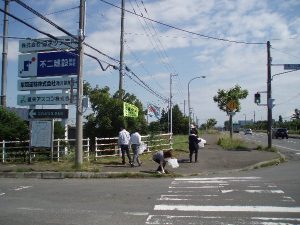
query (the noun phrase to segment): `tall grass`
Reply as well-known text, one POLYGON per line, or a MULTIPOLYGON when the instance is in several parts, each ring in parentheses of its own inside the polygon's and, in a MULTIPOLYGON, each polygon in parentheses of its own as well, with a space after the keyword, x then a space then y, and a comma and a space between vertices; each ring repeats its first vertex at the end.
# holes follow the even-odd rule
POLYGON ((221 146, 223 149, 228 150, 243 150, 247 149, 246 144, 244 141, 238 138, 232 137, 231 139, 229 135, 222 135, 219 139, 217 144, 221 146))

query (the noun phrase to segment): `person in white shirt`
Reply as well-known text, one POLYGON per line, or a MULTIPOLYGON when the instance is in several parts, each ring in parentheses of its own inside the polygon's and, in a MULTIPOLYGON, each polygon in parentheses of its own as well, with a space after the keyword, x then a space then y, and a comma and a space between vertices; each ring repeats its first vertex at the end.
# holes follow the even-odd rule
POLYGON ((122 159, 122 164, 125 165, 125 152, 129 160, 129 163, 132 167, 133 165, 130 154, 129 149, 130 135, 128 131, 125 128, 121 127, 120 130, 118 140, 118 144, 121 149, 122 159))
POLYGON ((136 132, 132 133, 130 139, 131 148, 132 148, 134 156, 133 157, 133 164, 135 167, 135 162, 139 165, 137 166, 141 166, 141 164, 142 164, 139 158, 139 148, 142 143, 141 140, 141 136, 137 130, 136 132))

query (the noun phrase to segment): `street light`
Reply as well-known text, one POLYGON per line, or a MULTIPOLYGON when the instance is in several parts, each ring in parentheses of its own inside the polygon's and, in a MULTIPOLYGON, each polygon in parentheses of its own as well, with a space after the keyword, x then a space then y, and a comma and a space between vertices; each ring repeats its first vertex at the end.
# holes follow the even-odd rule
POLYGON ((188 108, 189 124, 189 129, 188 127, 189 131, 189 135, 190 135, 191 119, 191 114, 190 99, 190 88, 189 88, 191 81, 196 80, 194 79, 206 78, 206 76, 197 76, 199 77, 195 77, 191 79, 188 83, 188 108))

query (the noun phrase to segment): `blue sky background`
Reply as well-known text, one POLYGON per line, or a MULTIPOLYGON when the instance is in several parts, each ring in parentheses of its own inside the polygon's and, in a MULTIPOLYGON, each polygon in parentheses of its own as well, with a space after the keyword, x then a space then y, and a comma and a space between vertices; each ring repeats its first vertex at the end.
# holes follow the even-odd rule
MULTIPOLYGON (((199 119, 200 124, 211 118, 215 118, 220 126, 229 117, 218 109, 217 104, 213 102, 213 96, 217 94, 218 89, 229 89, 238 84, 249 91, 248 99, 242 100, 242 111, 234 116, 234 121, 253 118, 255 112, 256 120, 267 120, 267 108, 254 104, 254 94, 258 91, 265 91, 267 87, 267 51, 266 44, 244 44, 205 38, 199 35, 195 35, 158 24, 129 13, 125 13, 125 35, 124 58, 126 65, 155 91, 168 98, 170 94, 170 74, 178 74, 173 79, 173 103, 179 105, 184 113, 184 101, 186 101, 186 114, 187 110, 188 83, 193 77, 206 75, 206 79, 196 79, 190 84, 191 104, 195 117, 199 119)), ((126 0, 126 9, 157 21, 182 29, 199 34, 227 40, 255 43, 265 43, 270 40, 272 46, 271 53, 273 64, 300 64, 300 58, 300 0, 213 0, 126 0)), ((120 9, 107 4, 100 0, 87 0, 86 29, 86 42, 115 59, 119 59, 120 41, 120 9)), ((300 71, 275 76, 272 82, 272 93, 276 105, 273 109, 273 118, 277 120, 281 114, 285 120, 289 120, 295 108, 300 108, 299 102, 300 92, 300 71)), ((79 0, 26 0, 24 2, 56 23, 73 34, 77 34, 79 11, 79 0)), ((103 72, 96 61, 86 57, 84 63, 84 80, 100 87, 109 86, 113 94, 118 89, 119 83, 119 71, 111 70, 103 72)), ((10 39, 8 53, 8 82, 7 105, 17 107, 16 96, 23 93, 17 91, 18 39, 10 39)), ((14 2, 10 2, 10 12, 42 30, 57 36, 65 35, 14 2)), ((139 98, 145 106, 150 102, 166 109, 167 104, 132 81, 129 77, 125 76, 125 89, 139 98)), ((10 18, 9 23, 9 36, 20 37, 40 38, 44 36, 10 18)), ((116 64, 112 60, 86 47, 87 52, 111 64, 116 64)), ((283 72, 283 66, 272 66, 272 75, 283 72)), ((120 7, 121 1, 106 0, 120 7)), ((75 122, 75 115, 71 114, 70 123, 75 122)), ((262 94, 262 101, 266 103, 266 96, 262 94)), ((1 1, 1 8, 4 9, 4 1, 1 1)), ((4 28, 1 20, 0 29, 4 28)))

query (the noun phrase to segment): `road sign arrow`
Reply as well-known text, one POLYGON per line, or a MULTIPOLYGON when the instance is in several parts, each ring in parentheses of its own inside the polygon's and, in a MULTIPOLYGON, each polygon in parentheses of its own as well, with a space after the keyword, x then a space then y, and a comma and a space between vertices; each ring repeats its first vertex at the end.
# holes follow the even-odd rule
POLYGON ((34 119, 36 114, 33 109, 30 109, 28 115, 29 119, 34 119))

